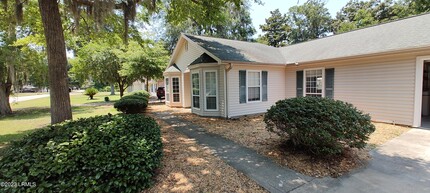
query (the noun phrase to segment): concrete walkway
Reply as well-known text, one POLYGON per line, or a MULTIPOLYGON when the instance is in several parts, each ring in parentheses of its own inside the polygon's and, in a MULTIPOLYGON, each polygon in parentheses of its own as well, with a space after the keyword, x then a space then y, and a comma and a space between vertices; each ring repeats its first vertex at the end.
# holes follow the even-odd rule
POLYGON ((232 141, 215 134, 207 133, 204 129, 184 120, 172 115, 168 112, 157 112, 155 115, 169 124, 179 132, 184 134, 190 138, 195 139, 198 143, 211 149, 214 153, 216 155, 225 161, 225 162, 255 181, 262 187, 271 192, 289 192, 311 181, 315 178, 306 176, 289 169, 281 167, 267 157, 260 155, 254 150, 244 147, 232 141))
POLYGON ((351 174, 337 179, 317 179, 295 190, 294 192, 337 192, 360 193, 368 192, 389 193, 426 193, 430 192, 430 130, 418 129, 411 129, 411 130, 375 149, 371 151, 372 159, 366 167, 351 174))
POLYGON ((287 168, 280 166, 265 156, 259 155, 256 151, 242 146, 232 141, 215 134, 207 133, 204 129, 189 122, 172 115, 170 112, 156 112, 156 116, 173 126, 178 131, 194 139, 200 144, 209 148, 219 157, 225 161, 225 162, 255 181, 262 187, 271 192, 321 192, 358 193, 371 192, 404 193, 402 192, 426 193, 430 192, 430 130, 413 129, 392 140, 370 152, 373 158, 366 167, 353 172, 351 174, 338 178, 315 178, 303 175, 287 168))

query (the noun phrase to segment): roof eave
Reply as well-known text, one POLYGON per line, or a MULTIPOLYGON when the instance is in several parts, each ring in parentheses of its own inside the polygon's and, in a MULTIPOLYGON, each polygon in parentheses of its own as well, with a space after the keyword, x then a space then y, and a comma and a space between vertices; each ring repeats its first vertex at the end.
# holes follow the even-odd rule
POLYGON ((400 49, 390 50, 383 52, 379 52, 371 53, 356 55, 347 56, 334 58, 330 58, 318 60, 302 61, 288 61, 287 60, 286 65, 307 64, 314 63, 331 62, 329 61, 344 60, 360 58, 368 57, 385 55, 392 54, 396 54, 404 52, 414 52, 418 51, 429 50, 430 48, 430 46, 425 46, 423 47, 413 47, 404 49, 400 49))

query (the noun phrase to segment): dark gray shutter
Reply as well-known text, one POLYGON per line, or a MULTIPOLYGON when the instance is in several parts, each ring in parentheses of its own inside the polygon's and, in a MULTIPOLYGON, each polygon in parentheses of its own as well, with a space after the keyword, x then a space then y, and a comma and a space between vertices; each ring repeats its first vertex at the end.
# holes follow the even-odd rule
POLYGON ((331 69, 325 69, 325 97, 333 99, 334 95, 334 68, 329 68, 331 69))
POLYGON ((298 97, 302 97, 303 95, 303 71, 296 71, 296 96, 298 97))
POLYGON ((239 72, 239 91, 240 103, 246 103, 246 72, 247 71, 241 70, 239 72))
POLYGON ((266 71, 262 71, 262 101, 267 101, 268 99, 267 81, 268 77, 268 72, 266 71))

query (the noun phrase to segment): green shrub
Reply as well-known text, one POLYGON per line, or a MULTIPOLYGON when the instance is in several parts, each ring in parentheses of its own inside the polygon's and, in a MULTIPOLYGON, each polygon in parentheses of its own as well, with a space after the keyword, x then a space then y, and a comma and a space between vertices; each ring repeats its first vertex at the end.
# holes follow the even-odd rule
POLYGON ((131 94, 130 94, 123 97, 118 101, 114 103, 114 106, 117 110, 127 114, 134 114, 144 112, 144 111, 148 105, 149 98, 149 94, 146 92, 136 92, 131 94))
POLYGON ((135 95, 142 96, 148 99, 150 98, 150 94, 146 91, 142 90, 143 91, 138 91, 132 92, 127 94, 127 96, 135 95))
POLYGON ((106 96, 105 98, 104 96, 104 101, 107 102, 111 101, 110 100, 110 98, 106 96))
POLYGON ((89 96, 91 100, 94 98, 92 97, 98 93, 98 90, 94 88, 87 88, 84 93, 84 95, 85 95, 89 96))
POLYGON ((37 186, 27 187, 10 187, 3 191, 10 192, 44 192, 48 191, 55 192, 139 192, 151 185, 155 169, 159 167, 162 154, 162 145, 160 133, 160 128, 152 118, 140 115, 123 115, 109 115, 77 120, 40 129, 18 141, 14 142, 6 149, 4 157, 0 161, 0 166, 2 170, 0 174, 0 182, 35 182, 37 186))
POLYGON ((282 137, 288 138, 293 144, 311 152, 312 154, 329 156, 339 154, 347 147, 364 148, 367 140, 370 134, 375 131, 375 127, 371 122, 370 116, 358 110, 352 105, 341 101, 324 98, 312 97, 301 97, 289 99, 281 100, 269 109, 264 118, 267 130, 276 133, 282 137))

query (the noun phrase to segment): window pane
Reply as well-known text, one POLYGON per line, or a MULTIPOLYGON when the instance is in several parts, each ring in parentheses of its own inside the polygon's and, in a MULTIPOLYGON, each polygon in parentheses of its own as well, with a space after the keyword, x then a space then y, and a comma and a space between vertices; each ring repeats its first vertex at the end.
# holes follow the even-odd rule
POLYGON ((305 91, 306 91, 305 95, 308 96, 317 96, 321 97, 322 95, 323 84, 322 69, 317 69, 319 70, 307 70, 305 74, 306 74, 305 81, 306 79, 306 84, 305 82, 306 87, 305 91))
POLYGON ((196 108, 200 108, 200 97, 198 96, 193 96, 193 107, 196 108))
POLYGON ((199 78, 199 74, 192 74, 192 89, 193 95, 200 95, 199 90, 200 92, 199 78))
POLYGON ((170 90, 169 83, 169 78, 166 78, 166 91, 168 94, 170 90))
POLYGON ((216 106, 217 106, 216 103, 216 97, 206 97, 206 108, 209 109, 213 110, 217 109, 216 106))
POLYGON ((249 87, 248 90, 248 101, 259 101, 260 99, 260 87, 249 87))
POLYGON ((216 72, 205 72, 205 80, 206 92, 206 96, 216 96, 216 72))
POLYGON ((173 93, 179 93, 179 78, 172 78, 172 87, 173 93))
POLYGON ((251 87, 260 86, 260 72, 248 72, 248 86, 251 87))
POLYGON ((180 102, 180 99, 179 94, 173 94, 173 102, 180 102))

